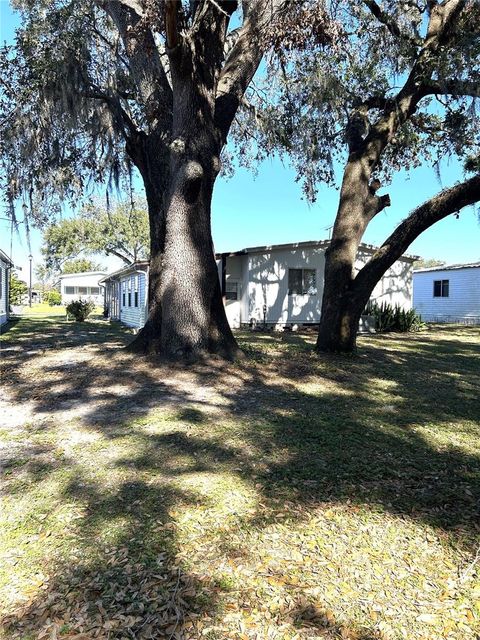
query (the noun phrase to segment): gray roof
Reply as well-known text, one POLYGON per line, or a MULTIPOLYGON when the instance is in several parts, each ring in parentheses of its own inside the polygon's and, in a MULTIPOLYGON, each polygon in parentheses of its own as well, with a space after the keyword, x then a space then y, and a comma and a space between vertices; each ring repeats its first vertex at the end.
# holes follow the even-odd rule
POLYGON ((92 271, 90 272, 80 272, 70 273, 60 274, 58 277, 59 280, 63 278, 68 278, 78 276, 82 276, 101 275, 105 275, 108 273, 104 271, 92 271))
POLYGON ((139 271, 147 271, 149 266, 149 260, 141 260, 121 268, 116 271, 106 275, 106 276, 99 281, 99 283, 105 283, 132 272, 139 271))
MULTIPOLYGON (((321 240, 317 241, 313 240, 294 243, 268 245, 253 247, 249 247, 238 251, 221 253, 217 253, 215 257, 219 258, 222 256, 238 256, 253 253, 265 252, 277 250, 286 250, 302 248, 327 248, 330 244, 331 240, 321 240)), ((378 250, 377 246, 364 243, 360 243, 359 249, 373 253, 378 250)), ((420 257, 407 254, 403 254, 400 259, 412 262, 418 259, 420 257)))
POLYGON ((430 272, 434 271, 438 271, 455 270, 469 268, 480 268, 480 262, 476 262, 474 263, 456 264, 439 266, 423 268, 414 270, 414 273, 430 272))

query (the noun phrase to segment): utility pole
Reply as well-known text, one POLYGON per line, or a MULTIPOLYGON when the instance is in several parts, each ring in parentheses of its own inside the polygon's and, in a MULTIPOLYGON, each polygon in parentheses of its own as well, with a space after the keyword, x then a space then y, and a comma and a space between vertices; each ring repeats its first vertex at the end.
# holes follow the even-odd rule
POLYGON ((32 305, 32 256, 31 254, 28 256, 29 260, 29 307, 33 306, 32 305))

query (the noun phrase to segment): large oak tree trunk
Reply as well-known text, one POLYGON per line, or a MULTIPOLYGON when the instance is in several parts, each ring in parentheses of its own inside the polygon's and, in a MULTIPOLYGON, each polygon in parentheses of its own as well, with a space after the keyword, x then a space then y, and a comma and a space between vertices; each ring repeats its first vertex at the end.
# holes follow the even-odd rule
MULTIPOLYGON (((166 213, 166 233, 160 289, 162 303, 161 352, 169 357, 182 358, 192 358, 209 353, 232 358, 240 353, 227 320, 222 300, 218 273, 211 236, 211 200, 215 176, 206 163, 182 153, 180 158, 173 160, 172 175, 166 213)), ((210 164, 214 164, 213 153, 210 164)))
MULTIPOLYGON (((209 354, 217 354, 230 360, 241 354, 227 320, 221 293, 211 234, 211 203, 215 174, 201 163, 181 152, 172 160, 168 180, 163 179, 154 185, 145 180, 151 233, 149 284, 149 315, 146 323, 129 347, 131 351, 162 355, 169 358, 182 359, 194 359, 209 354), (162 194, 158 188, 158 184, 163 184, 162 194)), ((215 158, 213 154, 209 166, 215 165, 215 158)))
POLYGON ((220 136, 213 122, 213 106, 188 77, 176 79, 179 97, 174 100, 174 127, 167 157, 158 158, 158 147, 147 152, 142 173, 146 189, 150 220, 151 242, 149 289, 149 314, 146 324, 130 347, 133 351, 159 354, 168 358, 191 360, 213 354, 231 359, 242 355, 226 318, 211 234, 211 204, 214 184, 219 170, 220 136))

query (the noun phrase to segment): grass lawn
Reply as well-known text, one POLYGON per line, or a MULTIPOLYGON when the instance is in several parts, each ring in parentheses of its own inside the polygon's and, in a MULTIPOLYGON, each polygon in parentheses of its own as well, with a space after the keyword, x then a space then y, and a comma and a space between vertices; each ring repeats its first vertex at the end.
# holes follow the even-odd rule
MULTIPOLYGON (((42 302, 40 303, 33 303, 30 308, 28 304, 22 306, 21 317, 30 317, 43 316, 47 317, 58 316, 66 316, 65 306, 61 305, 51 306, 47 303, 42 302)), ((94 317, 103 315, 103 307, 96 307, 92 314, 94 317)))
POLYGON ((238 337, 248 357, 237 366, 213 362, 184 369, 156 361, 138 359, 122 350, 132 335, 120 327, 98 320, 79 323, 39 316, 17 320, 1 338, 0 455, 4 472, 0 524, 0 595, 3 637, 23 639, 226 639, 475 640, 480 632, 480 425, 479 384, 480 328, 437 326, 419 334, 361 337, 358 356, 316 356, 309 350, 315 335, 242 333, 238 337))

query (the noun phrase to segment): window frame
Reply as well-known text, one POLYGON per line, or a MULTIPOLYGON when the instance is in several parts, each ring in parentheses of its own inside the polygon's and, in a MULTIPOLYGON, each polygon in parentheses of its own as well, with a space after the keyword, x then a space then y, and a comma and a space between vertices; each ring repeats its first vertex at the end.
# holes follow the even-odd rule
POLYGON ((64 285, 64 294, 67 295, 75 295, 76 291, 75 290, 75 286, 69 285, 64 285), (69 291, 70 289, 74 291, 69 291))
POLYGON ((317 280, 317 269, 313 268, 303 267, 293 267, 288 269, 288 295, 303 295, 314 296, 318 295, 317 280), (300 291, 293 290, 297 285, 292 286, 292 282, 291 273, 293 272, 300 272, 300 291), (306 280, 305 276, 306 272, 313 273, 314 282, 314 286, 307 289, 306 284, 306 280), (314 289, 314 291, 310 291, 309 289, 314 289))
POLYGON ((449 298, 449 279, 443 279, 439 280, 433 280, 433 298, 449 298))
POLYGON ((236 281, 230 281, 228 279, 225 283, 225 300, 234 301, 238 301, 239 299, 239 283, 236 281), (229 286, 234 288, 234 290, 229 290, 229 286))

